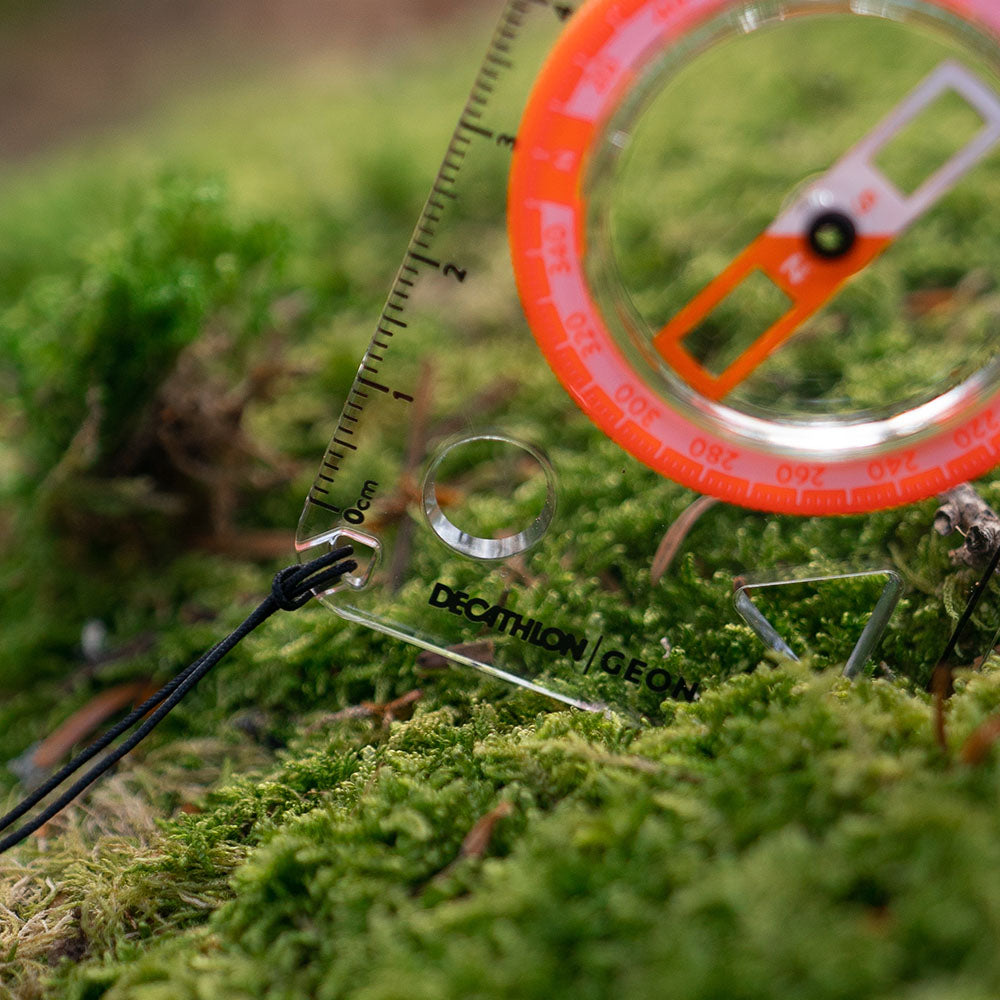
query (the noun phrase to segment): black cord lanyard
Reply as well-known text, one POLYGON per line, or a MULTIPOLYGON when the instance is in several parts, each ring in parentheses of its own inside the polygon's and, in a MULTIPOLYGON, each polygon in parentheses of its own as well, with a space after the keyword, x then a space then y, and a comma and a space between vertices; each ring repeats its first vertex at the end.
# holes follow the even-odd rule
POLYGON ((985 591, 990 580, 996 572, 1000 561, 1000 545, 998 545, 981 577, 975 585, 965 609, 957 622, 945 649, 938 661, 938 667, 947 667, 951 658, 964 631, 972 617, 985 591))
MULTIPOLYGON (((348 558, 353 554, 349 545, 332 551, 306 564, 284 568, 274 576, 271 592, 235 630, 181 672, 73 759, 0 819, 0 833, 6 830, 99 754, 140 722, 139 727, 36 816, 0 840, 0 854, 24 840, 51 819, 140 743, 229 651, 278 610, 293 611, 302 607, 316 594, 328 589, 358 565, 348 558)), ((1000 551, 998 547, 977 586, 947 645, 941 664, 950 657, 1000 561, 1000 551)))
POLYGON ((278 610, 293 611, 305 606, 313 595, 329 588, 358 565, 348 558, 352 553, 351 547, 342 547, 304 565, 287 567, 276 574, 270 594, 233 632, 181 672, 107 732, 78 754, 65 766, 0 819, 0 832, 7 829, 83 767, 89 761, 141 721, 140 727, 85 773, 59 797, 36 816, 0 840, 0 853, 21 842, 51 819, 143 740, 229 651, 278 610))

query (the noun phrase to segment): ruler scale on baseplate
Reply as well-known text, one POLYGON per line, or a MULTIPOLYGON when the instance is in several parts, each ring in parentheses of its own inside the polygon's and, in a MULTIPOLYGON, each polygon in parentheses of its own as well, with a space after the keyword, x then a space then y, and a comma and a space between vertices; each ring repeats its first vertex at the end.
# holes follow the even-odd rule
MULTIPOLYGON (((1000 10, 982 0, 887 0, 871 11, 842 0, 592 0, 578 9, 544 0, 509 0, 493 35, 305 506, 296 541, 302 559, 347 541, 358 553, 359 570, 323 598, 340 615, 571 704, 589 706, 594 698, 645 709, 667 698, 693 697, 696 686, 665 662, 667 635, 633 634, 621 609, 658 600, 632 559, 642 541, 604 531, 599 511, 623 503, 614 482, 671 504, 670 480, 760 511, 824 515, 869 511, 923 498, 993 467, 1000 457, 1000 369, 988 320, 944 341, 919 317, 888 333, 866 313, 868 288, 920 286, 921 274, 947 274, 953 260, 925 261, 969 204, 996 205, 1000 127, 1000 10), (757 336, 752 306, 709 331, 714 355, 698 356, 692 335, 753 271, 770 279, 792 304, 757 336), (934 161, 915 190, 905 193, 880 169, 882 151, 915 126, 915 157, 934 161), (979 124, 971 137, 954 143, 934 103, 944 93, 957 95, 979 124), (739 234, 744 211, 720 212, 713 202, 742 194, 745 183, 760 187, 757 233, 739 234), (627 561, 614 582, 596 580, 587 557, 597 537, 627 561), (900 398, 870 401, 858 373, 881 364, 900 398), (726 186, 723 167, 742 143, 754 169, 726 186), (856 358, 822 340, 834 326, 856 346, 856 358), (776 138, 773 155, 758 155, 751 129, 776 138), (831 79, 844 90, 825 104, 819 98, 831 79), (909 367, 894 384, 890 367, 909 367)), ((1000 260, 971 256, 969 267, 1000 272, 1000 260)), ((902 297, 891 322, 907 311, 902 297)))
MULTIPOLYGON (((378 380, 396 336, 405 336, 407 303, 422 273, 429 270, 464 281, 467 273, 457 264, 432 257, 434 236, 450 203, 456 201, 455 185, 469 146, 478 139, 513 147, 514 135, 495 131, 482 123, 498 79, 511 68, 510 51, 527 12, 533 7, 549 7, 547 0, 517 0, 508 5, 471 92, 386 303, 346 403, 336 431, 322 463, 323 468, 310 490, 302 520, 307 537, 299 536, 299 550, 327 543, 324 532, 309 536, 310 525, 325 518, 310 517, 312 507, 347 523, 361 524, 372 500, 370 479, 354 472, 355 487, 348 487, 348 498, 358 497, 358 502, 339 506, 332 501, 340 495, 335 489, 347 473, 342 467, 351 462, 347 453, 358 451, 358 446, 345 439, 353 438, 367 411, 378 398, 411 405, 415 397, 399 388, 392 388, 378 380), (324 542, 313 541, 322 535, 324 542)), ((353 585, 357 587, 361 578, 353 577, 353 585)))
MULTIPOLYGON (((454 185, 472 135, 493 140, 495 132, 478 124, 493 88, 489 81, 510 65, 507 56, 509 38, 515 38, 520 15, 530 4, 525 0, 512 6, 506 15, 471 94, 422 214, 404 262, 397 276, 368 351, 363 359, 323 465, 331 473, 338 474, 347 457, 342 450, 357 451, 357 446, 340 438, 353 436, 374 392, 404 403, 413 403, 413 396, 398 389, 392 389, 375 379, 396 335, 407 329, 407 324, 401 317, 406 311, 406 303, 423 268, 452 270, 462 276, 456 265, 443 263, 429 255, 436 228, 447 208, 447 201, 455 198, 454 185)), ((307 513, 309 504, 337 517, 344 515, 344 509, 327 500, 338 479, 321 472, 307 496, 307 513)), ((364 502, 368 500, 362 485, 357 492, 364 502)))
MULTIPOLYGON (((388 363, 396 342, 409 334, 409 301, 417 286, 431 277, 463 285, 469 278, 468 268, 437 249, 437 235, 448 214, 456 210, 463 167, 471 147, 484 145, 508 161, 514 146, 519 112, 509 119, 493 114, 497 94, 514 70, 514 53, 527 20, 547 20, 546 30, 553 38, 574 9, 569 5, 540 0, 512 0, 507 5, 476 78, 367 351, 361 363, 335 433, 310 492, 300 522, 296 545, 302 559, 319 549, 351 544, 360 567, 324 597, 335 601, 337 593, 364 592, 387 556, 385 538, 364 528, 377 504, 376 492, 382 484, 364 470, 365 449, 360 445, 361 430, 371 409, 398 404, 400 421, 406 421, 418 390, 413 381, 393 381, 388 363)), ((547 688, 471 657, 453 647, 445 650, 450 659, 581 708, 592 709, 593 704, 547 688)), ((334 604, 338 612, 430 650, 437 650, 441 643, 402 624, 371 618, 365 612, 334 604)), ((385 442, 372 440, 365 447, 381 450, 385 442)), ((518 110, 523 92, 509 106, 518 110)), ((503 195, 497 201, 502 226, 503 195)))

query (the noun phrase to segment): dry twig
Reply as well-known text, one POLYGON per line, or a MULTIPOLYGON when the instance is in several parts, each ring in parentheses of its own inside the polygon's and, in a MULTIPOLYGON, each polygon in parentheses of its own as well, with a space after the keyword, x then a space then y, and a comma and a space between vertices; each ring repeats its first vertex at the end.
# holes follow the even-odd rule
POLYGON ((946 703, 954 691, 953 678, 953 668, 951 664, 942 661, 934 669, 931 682, 931 691, 933 698, 935 740, 942 751, 947 751, 946 712, 946 703))
POLYGON ((129 706, 139 704, 156 691, 157 687, 147 679, 118 685, 97 695, 68 718, 42 742, 8 764, 9 769, 19 777, 24 785, 30 788, 40 783, 53 768, 78 744, 88 739, 110 718, 129 706))
POLYGON ((952 564, 983 568, 1000 543, 1000 518, 968 483, 962 483, 941 495, 942 505, 935 514, 934 529, 939 535, 946 536, 957 531, 964 537, 963 545, 949 553, 952 564))
POLYGON ((488 848, 496 827, 499 821, 511 815, 514 811, 514 805, 508 801, 504 801, 478 820, 463 840, 459 853, 460 857, 482 858, 488 848))
POLYGON ((313 733, 330 724, 355 719, 374 719, 381 725, 386 726, 395 721, 403 721, 411 717, 415 705, 422 697, 422 691, 415 689, 391 701, 384 703, 363 702, 359 705, 349 707, 337 712, 325 714, 304 729, 305 733, 313 733))
MULTIPOLYGON (((458 644, 448 647, 448 651, 464 656, 482 663, 492 664, 494 660, 494 642, 490 640, 481 640, 473 642, 458 644)), ((454 661, 441 654, 424 649, 417 657, 417 667, 423 671, 431 671, 443 669, 454 665, 454 661)))
POLYGON ((687 507, 669 528, 660 543, 654 556, 651 568, 652 583, 657 583, 668 571, 686 537, 703 514, 719 502, 715 497, 700 496, 687 507))

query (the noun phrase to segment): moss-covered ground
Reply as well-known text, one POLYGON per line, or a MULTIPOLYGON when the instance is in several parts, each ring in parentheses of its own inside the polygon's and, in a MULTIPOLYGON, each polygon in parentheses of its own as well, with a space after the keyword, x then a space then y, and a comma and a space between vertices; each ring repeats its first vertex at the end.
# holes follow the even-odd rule
MULTIPOLYGON (((103 998, 606 998, 984 1000, 1000 995, 1000 764, 984 725, 1000 711, 1000 671, 990 661, 958 673, 942 740, 927 683, 973 577, 950 566, 947 542, 931 532, 935 502, 849 521, 773 520, 721 508, 696 528, 671 577, 690 602, 671 652, 687 677, 704 681, 697 702, 666 701, 656 725, 557 709, 540 698, 461 671, 419 668, 413 649, 342 622, 319 605, 273 620, 229 657, 138 752, 32 840, 0 858, 0 998, 103 998), (883 664, 852 685, 838 671, 874 599, 860 584, 767 609, 777 627, 816 658, 777 665, 731 612, 733 547, 742 559, 838 560, 847 552, 897 568, 908 589, 877 657, 883 664)), ((479 45, 444 35, 432 45, 383 60, 339 58, 174 101, 155 120, 3 171, 0 200, 0 761, 14 760, 99 694, 136 681, 163 681, 236 624, 267 589, 272 571, 289 561, 292 527, 475 66, 479 45), (422 116, 391 100, 404 83, 422 116)), ((607 531, 650 530, 664 518, 639 498, 612 497, 607 531)), ((656 501, 676 516, 692 496, 666 483, 656 501)), ((22 789, 4 768, 0 788, 12 804, 22 789)), ((577 491, 601 487, 581 460, 577 491)), ((994 502, 1000 489, 990 478, 977 485, 994 502)))

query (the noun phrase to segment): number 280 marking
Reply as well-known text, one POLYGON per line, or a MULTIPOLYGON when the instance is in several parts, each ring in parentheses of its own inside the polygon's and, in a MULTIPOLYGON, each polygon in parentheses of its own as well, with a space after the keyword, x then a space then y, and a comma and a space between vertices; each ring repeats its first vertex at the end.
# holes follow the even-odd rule
POLYGON ((710 443, 701 438, 696 438, 690 445, 689 452, 693 458, 702 460, 725 471, 731 471, 736 461, 740 456, 739 452, 725 447, 717 443, 710 443))

